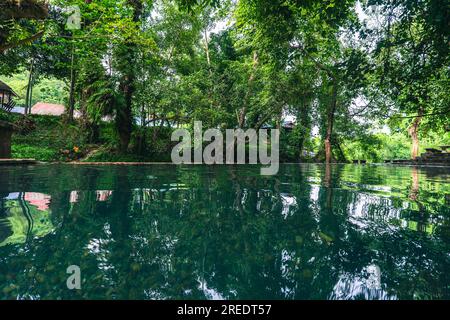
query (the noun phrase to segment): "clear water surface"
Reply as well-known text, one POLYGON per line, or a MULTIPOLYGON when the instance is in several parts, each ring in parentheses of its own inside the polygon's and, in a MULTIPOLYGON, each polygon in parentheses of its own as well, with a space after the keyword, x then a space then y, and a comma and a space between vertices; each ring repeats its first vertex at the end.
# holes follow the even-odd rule
POLYGON ((450 170, 445 168, 428 168, 340 165, 328 167, 321 165, 282 165, 278 176, 260 177, 258 166, 104 166, 39 165, 22 167, 0 167, 0 299, 446 299, 450 299, 450 170), (66 269, 71 265, 79 265, 81 272, 82 290, 68 290, 66 269))

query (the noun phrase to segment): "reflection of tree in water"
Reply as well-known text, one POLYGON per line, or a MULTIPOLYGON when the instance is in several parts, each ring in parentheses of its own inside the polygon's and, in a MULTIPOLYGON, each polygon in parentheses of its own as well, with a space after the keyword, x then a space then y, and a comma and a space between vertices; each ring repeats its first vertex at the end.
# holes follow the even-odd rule
MULTIPOLYGON (((445 253, 449 251, 448 239, 443 239, 434 235, 430 237, 425 232, 430 222, 442 219, 448 220, 448 208, 435 204, 436 197, 443 197, 440 193, 420 189, 420 173, 417 168, 411 168, 411 188, 407 189, 402 199, 404 199, 403 206, 400 210, 395 210, 392 200, 379 198, 375 201, 366 201, 370 219, 355 219, 359 228, 355 230, 360 239, 363 230, 363 239, 366 238, 371 252, 371 263, 375 263, 382 270, 381 279, 384 283, 384 287, 389 289, 391 295, 396 295, 400 298, 425 298, 448 297, 449 293, 447 287, 438 283, 449 283, 450 280, 445 271, 449 264, 448 258, 445 253), (392 219, 379 219, 379 217, 392 216, 391 209, 395 212, 399 212, 399 217, 406 220, 408 228, 411 223, 411 219, 418 221, 419 227, 413 229, 405 228, 398 228, 396 223, 392 224, 392 219), (415 217, 411 215, 413 203, 417 209, 415 217), (430 293, 430 288, 440 289, 430 293)), ((354 201, 349 201, 349 206, 354 206, 354 201)), ((349 207, 348 212, 352 211, 349 207)))
MULTIPOLYGON (((0 262, 0 289, 5 297, 23 296, 77 298, 271 298, 321 299, 330 298, 339 284, 349 298, 367 297, 369 286, 353 292, 351 284, 369 277, 368 268, 379 267, 383 297, 395 296, 399 298, 425 297, 444 298, 450 296, 446 288, 449 281, 446 271, 449 265, 448 258, 442 253, 449 252, 448 243, 439 236, 420 233, 392 224, 390 219, 378 219, 396 208, 376 194, 363 193, 343 187, 350 180, 348 175, 359 179, 359 174, 340 166, 322 167, 307 167, 283 166, 278 176, 261 178, 255 170, 243 167, 216 169, 211 167, 177 168, 170 172, 151 169, 135 171, 130 168, 105 169, 83 168, 80 181, 68 189, 77 190, 77 202, 71 203, 70 190, 52 194, 52 220, 57 229, 45 238, 35 239, 26 252, 20 250, 20 246, 3 247, 0 262), (72 264, 80 265, 83 278, 82 291, 70 291, 65 288, 66 268, 72 264), (96 190, 113 190, 100 202, 96 190), (320 184, 311 184, 309 179, 316 174, 323 175, 320 184)), ((448 222, 448 215, 435 222, 440 225, 448 222)), ((435 204, 436 212, 443 212, 443 208, 435 204)))
POLYGON ((9 210, 8 209, 5 204, 6 200, 4 198, 8 196, 8 193, 0 193, 0 243, 1 243, 11 236, 13 232, 10 227, 7 220, 5 219, 7 216, 9 210))

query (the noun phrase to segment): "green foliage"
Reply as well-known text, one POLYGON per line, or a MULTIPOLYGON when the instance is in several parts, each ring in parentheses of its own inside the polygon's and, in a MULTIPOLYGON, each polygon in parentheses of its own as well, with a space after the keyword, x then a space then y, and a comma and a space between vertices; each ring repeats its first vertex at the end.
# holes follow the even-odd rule
POLYGON ((14 116, 7 112, 2 109, 0 109, 0 120, 8 122, 12 122, 14 120, 14 116))
POLYGON ((58 157, 58 151, 53 148, 41 145, 42 146, 36 146, 17 143, 12 144, 12 157, 19 159, 36 159, 40 161, 55 161, 58 157))
MULTIPOLYGON (((408 159, 410 157, 411 143, 410 139, 403 133, 393 133, 389 134, 380 133, 367 136, 361 139, 355 140, 344 141, 343 146, 348 159, 351 160, 366 160, 373 163, 382 162, 385 160, 408 159)), ((422 139, 420 150, 420 153, 424 153, 426 148, 438 148, 442 145, 450 145, 450 133, 443 134, 437 133, 430 133, 428 137, 422 139)))
MULTIPOLYGON (((21 134, 17 133, 13 134, 12 143, 12 154, 13 158, 32 158, 41 161, 67 161, 74 160, 83 156, 91 147, 85 143, 86 138, 84 134, 80 129, 78 125, 63 123, 61 118, 50 116, 43 116, 31 115, 30 118, 34 123, 35 130, 21 134)), ((17 121, 20 116, 14 116, 9 120, 17 121)))
MULTIPOLYGON (((67 87, 65 83, 53 77, 46 77, 39 80, 39 82, 35 84, 33 88, 32 105, 38 102, 42 102, 60 104, 66 104, 67 100, 67 87)), ((19 98, 15 100, 17 105, 21 106, 25 104, 25 99, 28 82, 28 72, 23 72, 9 76, 0 76, 0 80, 8 84, 19 96, 19 98)))
POLYGON ((87 162, 171 162, 170 156, 173 145, 170 139, 171 131, 169 128, 154 127, 146 128, 145 130, 135 134, 132 138, 131 145, 131 149, 134 151, 127 154, 123 154, 117 148, 116 139, 117 139, 113 125, 102 123, 100 131, 100 139, 102 146, 86 159, 87 162), (143 149, 139 150, 140 146, 139 145, 140 139, 148 142, 143 145, 143 149))
MULTIPOLYGON (((19 104, 25 104, 27 89, 32 89, 31 104, 39 101, 69 104, 69 90, 75 106, 83 117, 67 131, 79 133, 80 138, 61 136, 73 145, 57 142, 56 146, 68 150, 83 143, 102 144, 105 149, 121 158, 168 160, 171 143, 165 128, 182 127, 191 128, 194 121, 202 121, 205 128, 256 128, 281 126, 286 115, 295 116, 297 121, 292 131, 282 132, 281 157, 283 161, 310 160, 302 155, 316 153, 316 162, 325 159, 325 142, 330 141, 332 160, 339 161, 361 158, 375 162, 391 158, 410 158, 407 148, 413 146, 406 136, 419 115, 424 115, 417 127, 417 135, 422 142, 421 148, 447 143, 450 115, 448 53, 449 34, 447 26, 448 14, 444 1, 329 0, 325 1, 267 0, 214 1, 204 0, 159 0, 151 1, 103 0, 88 2, 81 0, 54 0, 45 23, 23 18, 5 27, 9 40, 24 38, 40 30, 44 30, 43 36, 29 44, 9 50, 0 59, 2 78, 20 94, 19 104), (80 6, 82 30, 66 31, 67 14, 63 9, 71 5, 80 6), (390 126, 391 135, 380 134, 379 127, 390 126), (106 115, 114 120, 106 126, 102 120, 106 115)), ((48 141, 58 141, 57 135, 48 141)), ((109 158, 106 151, 102 159, 109 158)))

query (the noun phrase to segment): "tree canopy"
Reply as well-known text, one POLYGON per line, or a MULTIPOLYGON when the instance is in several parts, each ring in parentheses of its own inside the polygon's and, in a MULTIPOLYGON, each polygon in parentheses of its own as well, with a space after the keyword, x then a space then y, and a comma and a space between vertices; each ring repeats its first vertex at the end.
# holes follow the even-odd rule
POLYGON ((418 157, 421 145, 419 141, 428 146, 430 142, 449 144, 450 103, 449 98, 449 6, 445 0, 415 0, 329 0, 325 1, 295 0, 58 0, 46 2, 27 0, 18 5, 13 1, 6 1, 2 6, 0 36, 0 75, 27 74, 25 105, 29 111, 33 100, 33 87, 46 79, 58 79, 64 83, 69 122, 73 120, 75 110, 81 114, 77 125, 85 129, 86 142, 99 143, 102 119, 108 116, 114 119, 115 142, 112 148, 122 154, 132 153, 145 154, 156 148, 171 148, 164 129, 176 127, 189 127, 198 119, 211 128, 280 128, 282 132, 282 158, 287 161, 310 159, 329 162, 347 161, 357 157, 378 161, 395 155, 380 152, 407 142, 412 158, 418 157), (81 26, 80 30, 69 30, 66 25, 72 5, 80 9, 81 26))

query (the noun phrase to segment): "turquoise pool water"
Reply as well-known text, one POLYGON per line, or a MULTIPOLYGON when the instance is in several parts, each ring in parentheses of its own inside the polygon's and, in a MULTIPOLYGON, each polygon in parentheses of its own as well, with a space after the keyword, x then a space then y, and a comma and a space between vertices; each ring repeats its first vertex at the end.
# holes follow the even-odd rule
POLYGON ((282 165, 278 176, 262 177, 258 166, 102 166, 39 165, 23 167, 0 167, 0 298, 9 299, 450 299, 450 170, 445 168, 428 168, 340 165, 328 167, 321 165, 282 165), (72 265, 79 265, 81 273, 81 290, 69 290, 66 284, 67 268, 72 265))

